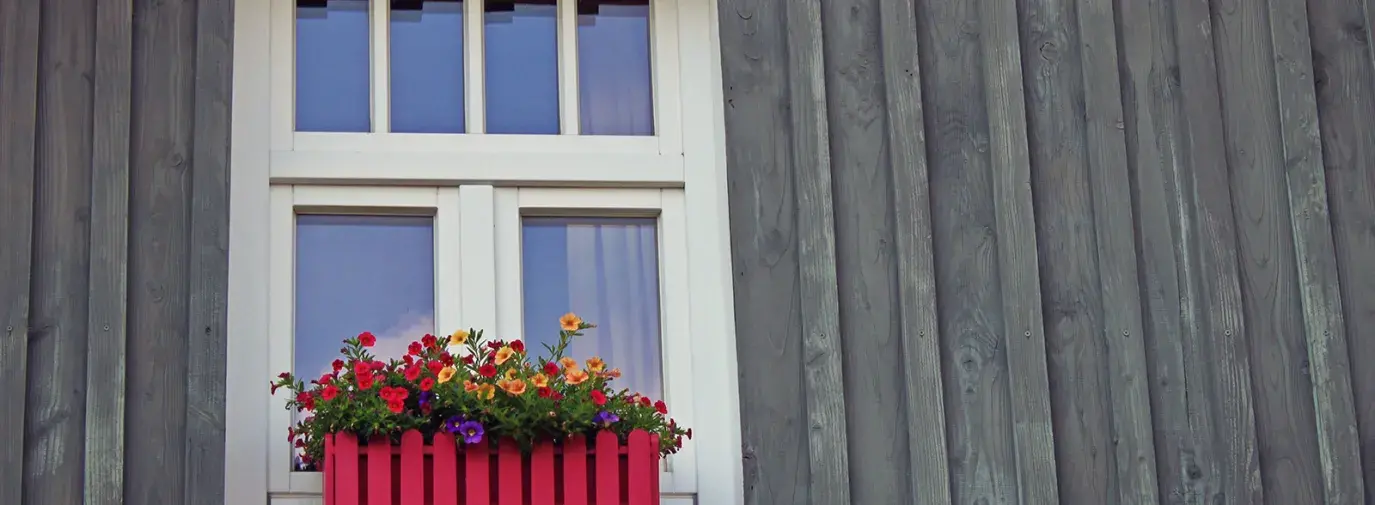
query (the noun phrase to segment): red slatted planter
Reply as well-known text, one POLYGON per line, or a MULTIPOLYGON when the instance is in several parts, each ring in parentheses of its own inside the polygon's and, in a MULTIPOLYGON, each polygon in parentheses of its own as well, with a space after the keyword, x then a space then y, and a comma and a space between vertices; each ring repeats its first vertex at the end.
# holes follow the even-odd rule
POLYGON ((326 436, 324 471, 324 505, 657 505, 659 492, 659 437, 636 429, 623 446, 611 432, 598 432, 591 447, 583 437, 574 437, 562 444, 539 444, 528 456, 509 440, 490 448, 486 442, 458 447, 452 434, 436 434, 433 445, 426 445, 420 432, 412 430, 402 435, 400 447, 379 438, 362 445, 352 433, 326 436))

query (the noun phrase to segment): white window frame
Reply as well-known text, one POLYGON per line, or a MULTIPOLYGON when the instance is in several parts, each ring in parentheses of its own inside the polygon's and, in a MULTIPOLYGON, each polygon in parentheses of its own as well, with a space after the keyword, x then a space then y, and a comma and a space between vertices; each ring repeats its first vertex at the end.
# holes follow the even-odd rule
POLYGON ((369 19, 371 30, 371 133, 299 132, 295 130, 295 1, 283 0, 271 3, 271 125, 272 175, 274 179, 341 182, 375 180, 378 165, 395 165, 385 176, 389 179, 431 183, 454 180, 454 166, 483 167, 468 175, 469 180, 532 182, 569 177, 560 167, 572 164, 591 167, 573 176, 582 182, 623 183, 683 183, 682 78, 680 71, 679 2, 700 0, 651 0, 650 39, 654 132, 652 136, 579 135, 579 115, 576 2, 560 0, 558 6, 560 135, 486 134, 485 127, 483 0, 464 0, 465 104, 466 133, 450 134, 390 133, 389 1, 370 0, 369 19))
POLYGON ((513 286, 505 257, 519 228, 497 226, 536 208, 593 211, 614 201, 627 208, 650 191, 659 191, 660 241, 670 240, 664 228, 682 228, 681 262, 661 257, 665 346, 675 345, 674 361, 665 360, 666 388, 673 414, 697 434, 671 462, 662 487, 665 492, 692 490, 696 495, 664 494, 664 503, 742 504, 744 495, 725 170, 723 102, 716 0, 654 0, 652 32, 656 131, 653 137, 494 135, 483 134, 297 133, 281 127, 294 121, 292 66, 294 50, 279 31, 294 31, 294 2, 279 0, 236 0, 231 154, 230 267, 226 393, 226 504, 319 504, 318 485, 303 473, 300 482, 272 483, 270 463, 285 445, 286 409, 268 394, 267 380, 283 368, 273 342, 283 341, 276 312, 295 303, 276 304, 278 273, 273 271, 274 256, 290 261, 295 255, 275 247, 293 236, 296 208, 431 210, 434 215, 437 252, 456 219, 464 241, 488 241, 495 245, 466 252, 454 271, 441 273, 444 253, 436 254, 437 291, 453 285, 496 285, 498 297, 436 293, 436 324, 496 328, 507 323, 513 286), (687 393, 676 392, 668 376, 688 378, 687 393), (670 285, 674 275, 687 278, 684 284, 670 285), (674 337, 685 330, 691 339, 674 337))

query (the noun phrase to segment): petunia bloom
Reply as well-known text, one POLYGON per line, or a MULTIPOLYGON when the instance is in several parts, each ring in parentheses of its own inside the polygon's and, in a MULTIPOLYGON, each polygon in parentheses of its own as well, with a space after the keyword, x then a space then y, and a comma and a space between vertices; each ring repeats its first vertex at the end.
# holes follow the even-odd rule
POLYGON ((597 357, 593 357, 587 360, 587 368, 589 372, 596 373, 600 372, 605 368, 605 364, 601 358, 597 357))
POLYGON ((322 390, 321 395, 322 399, 328 401, 334 399, 339 393, 339 388, 333 385, 328 385, 322 390))
POLYGON ((363 332, 358 336, 358 340, 360 344, 364 347, 371 347, 376 344, 376 337, 370 332, 363 332))
POLYGON ((512 357, 516 352, 509 346, 504 346, 497 351, 495 355, 495 365, 502 365, 512 357))
POLYGON ((583 322, 576 314, 570 312, 560 317, 559 322, 562 330, 567 331, 576 331, 580 329, 583 322))
POLYGON ((431 334, 426 334, 421 338, 421 343, 424 347, 429 348, 434 348, 437 342, 437 338, 431 334))
POLYGON ((612 424, 619 421, 619 417, 615 414, 609 411, 601 411, 594 417, 594 423, 609 427, 612 424))
POLYGON ((477 387, 476 394, 479 399, 490 400, 494 398, 496 388, 491 384, 483 384, 477 387))
POLYGON ((475 444, 482 441, 484 434, 484 429, 482 425, 475 421, 467 421, 458 426, 458 432, 466 444, 475 444))
POLYGON ((522 341, 518 339, 512 341, 507 345, 516 352, 523 353, 526 351, 525 347, 522 341))
POLYGON ((569 369, 564 376, 566 382, 571 385, 577 385, 585 381, 589 378, 587 372, 576 369, 569 369))
POLYGON ((465 392, 473 392, 478 390, 479 386, 471 380, 464 380, 464 388, 465 392))
POLYGON ((593 404, 599 406, 605 405, 607 401, 607 396, 599 390, 593 390, 590 394, 593 404))
POLYGON ((559 362, 563 367, 565 369, 578 369, 580 365, 578 363, 575 359, 568 357, 564 357, 559 360, 559 362))
POLYGON ((544 364, 543 369, 544 373, 550 376, 557 375, 559 372, 559 368, 557 364, 553 362, 548 362, 544 364))
POLYGON ((457 369, 451 366, 442 369, 437 375, 439 383, 445 383, 452 380, 453 376, 457 373, 457 369))
POLYGON ((538 388, 542 388, 547 387, 548 383, 548 377, 542 373, 538 373, 531 378, 532 385, 538 388))
POLYGON ((469 336, 469 331, 460 329, 452 333, 450 336, 449 345, 465 345, 469 336))
POLYGON ((500 381, 499 384, 504 391, 513 396, 521 396, 527 389, 527 383, 522 380, 507 380, 505 381, 500 381))
POLYGON ((490 378, 495 376, 497 372, 495 366, 488 364, 484 364, 479 368, 478 373, 484 377, 490 378))

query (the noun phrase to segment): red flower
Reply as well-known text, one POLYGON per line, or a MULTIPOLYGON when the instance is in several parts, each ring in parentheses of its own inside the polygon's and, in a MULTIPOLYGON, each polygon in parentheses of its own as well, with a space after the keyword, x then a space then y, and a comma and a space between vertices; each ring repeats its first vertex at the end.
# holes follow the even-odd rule
POLYGON ((487 345, 489 349, 493 350, 497 350, 505 345, 503 341, 499 340, 495 340, 494 341, 490 341, 487 345))
POLYGON ((490 378, 495 376, 497 372, 495 367, 491 364, 483 364, 479 369, 479 374, 485 377, 490 378))
POLYGON ((646 397, 639 397, 639 399, 640 403, 644 406, 649 406, 651 405, 651 401, 646 397))
POLYGON ((369 373, 365 373, 357 376, 357 383, 359 388, 364 390, 371 389, 374 384, 374 380, 373 376, 369 373))
POLYGON ((556 391, 554 391, 552 395, 552 399, 556 401, 562 400, 564 397, 560 392, 556 391))
POLYGON ((546 375, 553 376, 557 376, 559 373, 559 369, 557 364, 553 362, 549 362, 544 365, 543 370, 546 375))
POLYGON ((279 387, 279 384, 275 383, 271 383, 271 394, 275 394, 279 387))
POLYGON ((463 362, 470 365, 474 363, 474 356, 472 355, 467 355, 462 358, 463 362))
POLYGON ((387 406, 390 411, 397 414, 401 413, 404 409, 404 403, 401 401, 388 401, 387 406))
POLYGON ((339 390, 336 386, 332 385, 328 385, 322 390, 321 396, 324 400, 328 401, 333 399, 339 394, 339 390))
POLYGON ((688 428, 685 433, 688 439, 692 439, 693 435, 693 432, 691 428, 688 428))
POLYGON ((444 366, 449 366, 454 364, 454 356, 446 352, 440 355, 440 360, 444 366))
POLYGON ((551 397, 553 393, 552 389, 546 386, 544 387, 538 388, 537 393, 540 398, 547 398, 551 397))
POLYGON ((303 440, 296 440, 294 446, 297 448, 302 448, 306 445, 305 444, 303 440))
POLYGON ((438 360, 431 360, 426 363, 426 366, 432 375, 438 375, 440 371, 444 368, 445 364, 438 360))
POLYGON ((410 365, 405 368, 404 375, 407 381, 414 381, 418 379, 420 375, 421 371, 421 367, 414 365, 410 365))
POLYGON ((317 381, 317 383, 322 385, 331 381, 335 377, 331 374, 323 374, 317 381))
POLYGON ((310 394, 306 392, 298 393, 296 400, 299 403, 304 403, 309 400, 310 394))
POLYGON ((525 347, 522 341, 517 339, 510 342, 509 347, 518 352, 525 353, 525 347))
POLYGON ((655 410, 662 414, 667 414, 667 409, 666 404, 662 401, 656 401, 654 404, 655 410))
POLYGON ((370 367, 372 371, 380 371, 385 367, 385 363, 378 361, 374 361, 370 363, 370 367))
POLYGON ((302 406, 304 410, 314 410, 315 406, 315 401, 313 396, 307 397, 305 401, 303 406, 302 406))
POLYGON ((437 340, 435 336, 431 334, 427 334, 422 337, 421 341, 422 345, 428 348, 433 348, 437 345, 437 340))
POLYGON ((604 405, 607 401, 606 396, 599 390, 593 390, 590 395, 594 404, 598 406, 604 405))
POLYGON ((278 375, 278 378, 283 380, 291 378, 290 377, 290 373, 288 372, 283 372, 278 375))
POLYGON ((358 337, 360 344, 364 347, 372 347, 376 342, 376 337, 370 332, 362 332, 358 337))
POLYGON ((414 360, 412 356, 408 354, 402 357, 402 361, 408 365, 410 365, 414 364, 414 360))
POLYGON ((360 361, 354 364, 354 373, 357 375, 362 375, 370 373, 370 368, 367 362, 360 361))
POLYGON ((434 384, 434 378, 426 377, 422 379, 419 386, 422 391, 430 391, 434 384))
POLYGON ((332 368, 334 372, 338 372, 342 370, 344 366, 344 362, 339 359, 335 359, 332 364, 332 368))
POLYGON ((423 348, 419 342, 411 342, 408 347, 409 354, 414 355, 419 355, 423 352, 423 348))

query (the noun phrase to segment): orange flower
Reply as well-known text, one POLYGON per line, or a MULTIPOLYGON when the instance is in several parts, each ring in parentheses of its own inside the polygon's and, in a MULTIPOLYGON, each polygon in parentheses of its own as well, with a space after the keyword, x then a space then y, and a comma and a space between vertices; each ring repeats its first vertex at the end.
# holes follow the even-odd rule
POLYGON ((450 336, 449 345, 464 345, 469 337, 469 331, 460 329, 452 333, 450 336))
POLYGON ((442 369, 441 370, 438 375, 438 383, 444 383, 450 381, 457 372, 457 368, 450 366, 442 369))
POLYGON ((483 384, 477 388, 477 397, 480 399, 490 400, 494 397, 495 393, 495 387, 491 384, 483 384))
POLYGON ((571 312, 569 312, 561 317, 559 321, 563 331, 576 331, 580 329, 583 322, 578 316, 571 312))
POLYGON ((478 390, 479 386, 471 380, 464 380, 464 388, 465 392, 473 392, 478 390))
POLYGON ((527 388, 527 383, 523 380, 510 380, 506 381, 500 381, 501 388, 506 392, 514 396, 518 396, 524 393, 527 388))
POLYGON ((578 369, 580 365, 578 363, 575 359, 568 357, 562 357, 559 362, 565 369, 570 370, 574 370, 578 369))
POLYGON ((508 369, 504 375, 504 379, 508 381, 516 380, 517 376, 517 369, 508 369))
POLYGON ((604 369, 605 365, 602 359, 598 357, 593 357, 587 360, 587 367, 589 372, 596 373, 600 372, 604 369))
POLYGON ((576 385, 586 381, 589 377, 588 373, 584 371, 575 368, 571 368, 565 372, 565 381, 571 385, 576 385))
POLYGON ((542 373, 539 373, 532 377, 531 381, 533 385, 537 388, 543 388, 548 386, 548 377, 542 373))
POLYGON ((495 353, 495 364, 499 366, 503 364, 511 358, 516 352, 508 346, 504 346, 495 353))
POLYGON ((620 378, 622 374, 618 368, 614 368, 602 374, 605 376, 613 379, 620 378))

